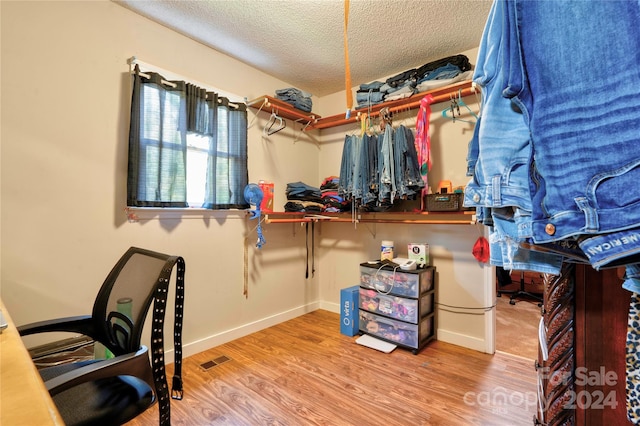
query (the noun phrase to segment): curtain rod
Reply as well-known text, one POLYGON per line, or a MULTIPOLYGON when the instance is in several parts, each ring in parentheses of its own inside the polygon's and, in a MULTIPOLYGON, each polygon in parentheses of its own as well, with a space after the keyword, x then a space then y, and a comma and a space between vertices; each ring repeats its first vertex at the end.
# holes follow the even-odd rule
MULTIPOLYGON (((137 57, 133 56, 127 59, 127 61, 130 69, 130 73, 133 74, 134 72, 134 66, 139 63, 137 57)), ((167 80, 161 79, 161 83, 169 86, 174 88, 178 85, 167 80)), ((241 105, 228 101, 227 105, 235 109, 239 109, 241 105)), ((150 79, 151 76, 149 74, 139 71, 138 74, 145 78, 150 79)), ((217 104, 222 104, 223 102, 219 96, 217 104)))
MULTIPOLYGON (((162 84, 170 86, 174 88, 178 86, 176 84, 169 81, 167 81, 163 79, 161 79, 161 82, 162 84)), ((148 79, 152 78, 151 77, 149 74, 145 73, 140 71, 141 72, 138 72, 139 75, 148 79)), ((134 72, 133 70, 132 73, 134 72)))
MULTIPOLYGON (((135 71, 135 65, 139 63, 138 59, 134 56, 131 57, 126 60, 128 64, 130 69, 130 73, 133 74, 135 71)), ((161 83, 169 86, 174 88, 178 86, 174 83, 161 79, 161 83)), ((152 77, 148 74, 140 71, 139 74, 145 78, 149 79, 152 77)))

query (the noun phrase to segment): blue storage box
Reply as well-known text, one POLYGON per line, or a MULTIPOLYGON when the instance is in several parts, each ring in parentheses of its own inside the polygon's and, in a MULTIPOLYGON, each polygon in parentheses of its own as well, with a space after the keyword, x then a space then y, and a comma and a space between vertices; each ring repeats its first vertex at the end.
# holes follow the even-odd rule
POLYGON ((359 287, 358 285, 342 289, 341 288, 340 298, 341 314, 340 333, 349 336, 354 336, 359 333, 359 315, 358 313, 359 287))

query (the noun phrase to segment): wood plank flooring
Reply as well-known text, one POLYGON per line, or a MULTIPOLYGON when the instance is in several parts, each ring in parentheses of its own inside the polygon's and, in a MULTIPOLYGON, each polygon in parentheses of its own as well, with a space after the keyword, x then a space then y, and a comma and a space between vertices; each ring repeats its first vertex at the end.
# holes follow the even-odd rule
MULTIPOLYGON (((171 402, 172 425, 355 425, 359 426, 396 425, 531 425, 536 408, 536 374, 531 360, 502 353, 490 355, 434 340, 417 355, 399 348, 388 354, 355 344, 355 338, 339 334, 339 314, 319 310, 230 342, 183 360, 184 400, 171 402), (206 370, 200 365, 223 356, 230 359, 206 370)), ((127 424, 133 426, 158 424, 157 404, 141 416, 127 424)), ((173 364, 167 367, 171 378, 173 364)))
POLYGON ((504 295, 501 297, 496 298, 496 350, 530 359, 532 363, 538 356, 538 328, 541 316, 541 309, 536 302, 525 299, 517 299, 515 305, 509 303, 509 295, 504 295))

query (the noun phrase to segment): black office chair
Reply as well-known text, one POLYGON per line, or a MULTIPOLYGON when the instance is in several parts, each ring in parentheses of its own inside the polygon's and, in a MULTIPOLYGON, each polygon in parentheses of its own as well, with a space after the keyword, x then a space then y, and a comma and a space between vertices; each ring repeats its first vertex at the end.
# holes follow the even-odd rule
POLYGON ((528 298, 527 299, 537 302, 538 306, 542 307, 543 300, 541 295, 528 292, 525 289, 525 280, 524 271, 520 271, 520 285, 519 289, 513 290, 503 290, 504 287, 512 283, 511 272, 512 271, 506 270, 497 265, 496 270, 497 291, 496 293, 497 297, 501 297, 502 294, 510 295, 510 305, 516 305, 516 299, 528 298))
POLYGON ((108 275, 99 291, 93 306, 92 315, 63 318, 29 324, 17 327, 21 336, 45 332, 70 332, 85 335, 102 344, 115 357, 108 359, 73 362, 41 369, 40 373, 66 425, 121 425, 139 415, 155 402, 159 401, 160 425, 170 425, 170 400, 165 372, 163 330, 169 284, 174 266, 178 265, 176 273, 176 297, 174 333, 175 354, 172 398, 182 399, 181 363, 182 359, 181 334, 183 313, 185 264, 183 258, 131 247, 120 259, 108 275), (153 301, 151 341, 151 362, 147 348, 140 342, 145 319, 153 301))

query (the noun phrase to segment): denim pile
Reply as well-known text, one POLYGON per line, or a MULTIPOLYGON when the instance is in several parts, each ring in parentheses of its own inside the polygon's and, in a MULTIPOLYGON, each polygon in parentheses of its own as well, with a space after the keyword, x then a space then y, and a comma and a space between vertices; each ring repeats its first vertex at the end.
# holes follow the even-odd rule
POLYGON ((301 182, 287 183, 286 192, 287 202, 284 207, 286 212, 304 212, 319 213, 323 211, 324 206, 322 202, 322 193, 320 189, 301 182))
POLYGON ((360 85, 356 93, 357 108, 362 108, 384 102, 401 99, 412 96, 413 94, 422 92, 470 78, 472 73, 468 57, 462 54, 444 58, 427 63, 418 68, 407 70, 389 78, 384 82, 376 81, 360 85))
MULTIPOLYGON (((626 266, 624 288, 636 295, 640 293, 640 178, 640 77, 637 54, 640 50, 640 6, 637 1, 541 2, 519 0, 495 0, 484 30, 473 79, 482 89, 482 116, 477 123, 468 151, 468 173, 472 178, 465 190, 464 206, 476 208, 478 219, 490 228, 491 264, 509 268, 559 274, 562 262, 581 262, 598 269, 626 266)), ((629 420, 640 425, 640 398, 627 399, 629 420)))
POLYGON ((329 176, 323 180, 320 186, 322 196, 322 204, 324 205, 323 212, 341 212, 348 211, 350 207, 349 203, 342 197, 338 194, 339 181, 339 177, 335 176, 329 176))
POLYGON ((404 126, 394 128, 390 125, 386 125, 383 134, 346 135, 343 148, 338 189, 338 194, 346 200, 356 203, 366 209, 375 210, 387 208, 395 201, 402 199, 409 199, 419 196, 424 185, 420 172, 414 140, 413 132, 404 126))
POLYGON ((385 83, 378 81, 373 82, 364 84, 361 84, 356 92, 356 98, 357 108, 364 108, 370 105, 378 104, 384 102, 384 97, 387 93, 380 90, 385 83))
POLYGON ((308 112, 312 112, 312 96, 310 93, 294 88, 287 88, 283 89, 279 89, 275 91, 276 98, 290 104, 296 108, 303 111, 308 112))

